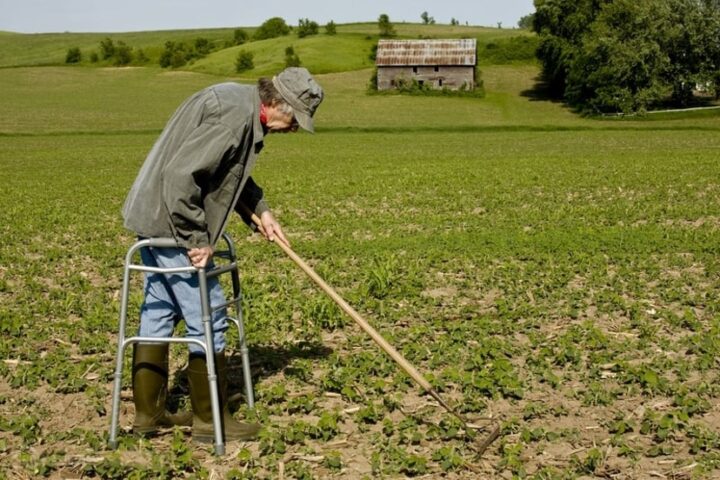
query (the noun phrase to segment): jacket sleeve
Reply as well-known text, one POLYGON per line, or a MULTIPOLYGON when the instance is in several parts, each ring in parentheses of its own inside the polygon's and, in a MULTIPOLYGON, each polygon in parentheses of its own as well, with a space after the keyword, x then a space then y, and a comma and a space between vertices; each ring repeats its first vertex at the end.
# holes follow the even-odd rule
POLYGON ((210 243, 203 202, 203 193, 226 152, 233 148, 233 136, 228 128, 220 124, 203 124, 196 127, 165 166, 163 171, 162 194, 163 200, 171 220, 171 229, 176 240, 186 248, 207 247, 210 243))
POLYGON ((240 202, 246 206, 259 217, 260 217, 262 213, 269 210, 269 208, 264 199, 264 194, 262 188, 254 182, 253 177, 248 177, 246 182, 240 195, 238 203, 235 206, 235 210, 241 217, 245 223, 254 229, 255 227, 251 220, 246 214, 240 205, 240 202))

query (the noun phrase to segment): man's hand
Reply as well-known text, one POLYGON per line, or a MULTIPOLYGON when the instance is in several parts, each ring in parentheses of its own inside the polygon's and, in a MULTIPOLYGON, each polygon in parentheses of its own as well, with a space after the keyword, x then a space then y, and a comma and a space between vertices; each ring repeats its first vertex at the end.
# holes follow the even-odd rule
POLYGON ((283 242, 285 245, 290 246, 289 242, 285 237, 279 223, 275 219, 270 211, 266 211, 262 213, 260 218, 262 226, 260 230, 268 241, 274 241, 277 239, 283 242))
POLYGON ((213 247, 209 246, 205 246, 207 247, 195 248, 188 250, 188 256, 192 264, 196 268, 205 268, 208 263, 212 257, 214 252, 213 247))

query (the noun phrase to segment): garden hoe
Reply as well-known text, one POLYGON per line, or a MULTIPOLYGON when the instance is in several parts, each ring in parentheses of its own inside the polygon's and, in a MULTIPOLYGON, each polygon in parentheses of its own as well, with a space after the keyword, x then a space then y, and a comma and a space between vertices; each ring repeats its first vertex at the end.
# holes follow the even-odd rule
MULTIPOLYGON (((351 318, 371 337, 373 341, 389 355, 420 387, 463 424, 465 431, 484 429, 488 427, 471 424, 466 418, 444 401, 437 391, 430 384, 417 370, 414 366, 410 363, 391 345, 353 308, 286 244, 281 241, 274 242, 351 318)), ((473 449, 480 457, 492 442, 500 435, 500 426, 496 422, 490 433, 483 439, 471 445, 473 449)), ((262 233, 263 229, 260 219, 246 207, 242 205, 243 209, 246 214, 262 233)))

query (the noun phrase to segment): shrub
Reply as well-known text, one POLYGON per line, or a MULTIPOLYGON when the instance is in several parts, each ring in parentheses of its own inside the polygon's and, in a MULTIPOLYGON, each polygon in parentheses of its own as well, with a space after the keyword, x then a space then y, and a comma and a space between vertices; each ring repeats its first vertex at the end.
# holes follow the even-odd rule
POLYGON ((373 62, 375 62, 376 61, 378 45, 376 42, 375 44, 371 46, 371 49, 368 58, 373 62))
POLYGON ((205 38, 200 37, 195 39, 194 45, 195 57, 201 58, 209 54, 212 50, 212 46, 209 40, 205 38))
POLYGON ((336 24, 331 20, 326 24, 325 29, 325 33, 328 35, 335 35, 336 33, 336 24))
POLYGON ((160 66, 164 68, 170 67, 177 68, 184 66, 187 62, 188 50, 187 46, 181 42, 168 41, 165 45, 165 48, 160 57, 159 62, 160 66))
POLYGON ((248 39, 249 37, 246 31, 242 29, 239 28, 234 30, 233 41, 235 46, 236 45, 241 45, 245 43, 248 39))
POLYGON ((97 52, 96 51, 92 51, 90 55, 90 61, 93 63, 97 63, 99 60, 99 56, 97 52))
POLYGON ((304 19, 300 19, 298 25, 298 37, 301 38, 311 35, 317 35, 319 27, 317 23, 306 18, 304 19))
POLYGON ((238 73, 253 69, 254 67, 253 59, 254 57, 253 53, 248 51, 241 50, 238 55, 235 64, 236 71, 238 73))
POLYGON ((107 60, 115 55, 115 46, 113 40, 108 37, 100 42, 100 55, 103 60, 107 60))
POLYGON ((288 35, 290 31, 290 27, 286 24, 285 20, 279 17, 272 17, 264 22, 256 31, 253 38, 256 40, 260 40, 274 38, 286 35, 288 35))
POLYGON ((65 63, 71 64, 80 62, 82 57, 81 51, 79 47, 73 47, 67 50, 66 56, 65 63))
POLYGON ((298 55, 295 52, 293 46, 288 46, 285 51, 285 64, 286 68, 289 67, 297 67, 301 66, 301 62, 298 55))
POLYGON ((122 41, 118 41, 113 58, 114 58, 114 62, 113 62, 115 66, 122 66, 130 64, 132 61, 133 56, 132 53, 132 47, 126 44, 122 41))

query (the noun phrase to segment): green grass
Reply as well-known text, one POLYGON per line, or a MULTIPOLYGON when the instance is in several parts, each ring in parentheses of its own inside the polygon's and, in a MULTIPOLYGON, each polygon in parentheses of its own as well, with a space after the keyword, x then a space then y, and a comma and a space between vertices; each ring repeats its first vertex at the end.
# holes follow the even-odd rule
MULTIPOLYGON (((124 433, 118 453, 105 450, 122 258, 134 237, 121 226, 120 209, 128 188, 167 118, 187 95, 206 85, 235 77, 156 69, 18 68, 0 70, 0 175, 5 181, 0 193, 0 376, 0 478, 64 477, 199 476, 277 478, 281 461, 287 478, 399 478, 416 475, 456 478, 584 478, 622 474, 639 479, 649 471, 709 480, 720 474, 718 423, 720 327, 718 230, 720 226, 719 114, 600 120, 579 117, 559 104, 536 98, 534 65, 490 65, 483 68, 487 96, 482 99, 365 94, 371 69, 317 75, 327 94, 317 116, 317 133, 270 136, 255 172, 295 249, 429 379, 445 398, 471 416, 492 415, 502 421, 502 434, 479 463, 449 416, 420 397, 420 391, 272 245, 258 240, 237 219, 229 225, 241 257, 247 325, 258 404, 256 414, 266 428, 260 441, 231 446, 228 456, 214 460, 207 449, 195 446, 180 432, 140 441, 124 433)), ((132 417, 126 376, 121 424, 128 425, 132 417)), ((176 375, 173 402, 185 405, 182 382, 176 375)), ((173 349, 174 372, 182 365, 184 350, 173 349)), ((311 59, 312 39, 295 45, 311 59)), ((133 310, 140 302, 140 285, 136 278, 133 310)), ((240 387, 239 370, 233 370, 232 389, 240 387)))
POLYGON ((340 34, 332 36, 321 34, 300 39, 295 35, 260 41, 250 42, 243 45, 222 50, 197 61, 187 68, 192 71, 230 76, 235 74, 235 61, 240 51, 248 51, 254 54, 253 61, 255 68, 241 74, 250 78, 261 76, 270 76, 285 68, 285 48, 292 46, 304 66, 316 74, 356 70, 370 67, 375 64, 369 59, 372 44, 377 43, 377 36, 370 40, 359 34, 340 34))

